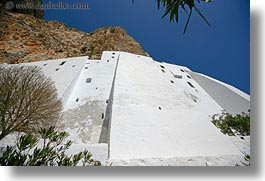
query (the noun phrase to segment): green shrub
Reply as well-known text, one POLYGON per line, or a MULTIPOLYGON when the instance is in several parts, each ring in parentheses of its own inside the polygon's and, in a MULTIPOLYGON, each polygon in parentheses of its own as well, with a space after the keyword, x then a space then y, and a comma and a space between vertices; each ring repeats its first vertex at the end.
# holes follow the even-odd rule
POLYGON ((0 158, 0 165, 5 166, 75 166, 79 165, 88 166, 92 165, 100 167, 101 163, 90 158, 92 155, 87 151, 80 152, 76 154, 68 156, 66 152, 70 147, 73 141, 64 141, 68 134, 65 132, 59 132, 61 133, 55 131, 55 127, 51 127, 49 128, 44 128, 40 129, 39 134, 40 134, 40 138, 35 135, 31 134, 26 134, 20 137, 17 142, 15 146, 7 146, 2 154, 0 158))
POLYGON ((240 135, 241 136, 249 136, 250 134, 250 112, 247 113, 249 114, 243 113, 241 115, 239 114, 238 114, 234 116, 228 113, 216 114, 212 117, 212 123, 221 130, 221 132, 230 136, 240 135))

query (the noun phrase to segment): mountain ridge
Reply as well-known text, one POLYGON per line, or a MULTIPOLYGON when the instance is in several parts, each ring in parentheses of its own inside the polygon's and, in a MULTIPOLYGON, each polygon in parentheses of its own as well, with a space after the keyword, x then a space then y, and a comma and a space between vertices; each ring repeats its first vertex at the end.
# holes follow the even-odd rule
POLYGON ((129 35, 127 33, 122 27, 107 27, 99 28, 90 33, 83 32, 76 29, 68 27, 64 24, 56 21, 48 21, 36 18, 31 15, 8 12, 1 12, 0 20, 0 63, 9 63, 11 64, 40 61, 44 60, 82 56, 88 56, 92 59, 100 59, 101 55, 103 51, 124 51, 136 54, 148 56, 139 43, 129 35))

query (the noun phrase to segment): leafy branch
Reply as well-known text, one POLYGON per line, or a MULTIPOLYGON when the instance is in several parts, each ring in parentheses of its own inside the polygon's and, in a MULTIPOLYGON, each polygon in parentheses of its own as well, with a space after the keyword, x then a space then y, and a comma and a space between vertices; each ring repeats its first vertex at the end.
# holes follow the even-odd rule
POLYGON ((15 146, 7 146, 2 154, 0 158, 0 165, 5 166, 75 166, 79 165, 88 166, 92 165, 95 166, 100 166, 101 162, 91 159, 92 155, 86 150, 73 155, 66 154, 66 152, 70 147, 72 145, 72 141, 64 141, 67 136, 68 136, 66 132, 59 132, 61 133, 55 131, 55 127, 50 127, 48 128, 44 128, 40 129, 39 133, 41 137, 39 139, 36 135, 28 134, 24 135, 19 138, 15 146))
POLYGON ((237 136, 235 135, 244 136, 249 136, 250 134, 250 112, 246 113, 238 114, 234 116, 228 113, 223 112, 220 116, 220 114, 216 114, 212 116, 212 122, 215 126, 221 130, 221 132, 230 136, 237 136))
POLYGON ((197 13, 205 22, 209 27, 211 26, 207 19, 206 18, 202 13, 195 3, 206 2, 206 3, 211 2, 213 1, 211 0, 157 0, 157 6, 159 10, 161 5, 165 8, 165 11, 162 17, 163 18, 169 15, 169 18, 170 22, 174 22, 174 20, 177 24, 179 21, 179 15, 180 9, 184 10, 188 16, 184 29, 184 34, 186 33, 188 25, 190 21, 193 11, 197 12, 197 13))

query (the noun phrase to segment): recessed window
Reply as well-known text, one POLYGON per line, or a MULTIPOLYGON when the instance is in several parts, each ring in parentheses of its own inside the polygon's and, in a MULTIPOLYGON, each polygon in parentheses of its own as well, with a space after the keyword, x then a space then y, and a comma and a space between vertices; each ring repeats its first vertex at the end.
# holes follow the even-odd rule
POLYGON ((111 57, 114 58, 114 56, 111 57))
POLYGON ((174 78, 182 79, 182 75, 174 75, 174 78))
POLYGON ((86 83, 91 83, 92 79, 93 78, 87 78, 86 81, 86 83))
POLYGON ((162 65, 159 66, 164 69, 165 67, 162 65))
POLYGON ((88 67, 85 67, 85 69, 88 69, 88 67))
POLYGON ((65 61, 61 62, 59 65, 61 66, 65 64, 67 62, 65 61))
POLYGON ((182 69, 179 70, 182 72, 184 72, 184 70, 182 69))
POLYGON ((103 112, 101 118, 104 119, 104 114, 103 112))
POLYGON ((46 64, 46 63, 42 65, 44 66, 48 65, 46 64))
POLYGON ((58 71, 60 69, 58 68, 55 70, 58 71))
POLYGON ((113 52, 112 55, 115 55, 115 52, 113 52))
POLYGON ((162 109, 159 105, 158 109, 159 107, 159 110, 163 110, 162 109))
POLYGON ((76 102, 80 101, 79 100, 79 98, 76 98, 76 102))
POLYGON ((186 76, 190 79, 192 78, 188 75, 186 76))
POLYGON ((109 62, 109 60, 106 61, 109 62))
POLYGON ((160 70, 164 73, 165 73, 165 70, 163 69, 160 70))
POLYGON ((71 66, 74 67, 75 67, 75 65, 71 66))
POLYGON ((172 83, 174 83, 174 81, 172 80, 169 81, 172 83))
POLYGON ((189 82, 186 82, 193 88, 195 88, 193 84, 189 82))

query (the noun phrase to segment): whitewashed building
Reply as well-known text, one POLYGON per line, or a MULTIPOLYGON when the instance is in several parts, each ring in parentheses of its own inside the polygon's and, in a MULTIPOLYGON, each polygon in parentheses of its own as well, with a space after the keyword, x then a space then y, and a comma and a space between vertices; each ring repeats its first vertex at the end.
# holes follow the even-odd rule
MULTIPOLYGON (((91 60, 87 57, 79 57, 28 63, 23 65, 35 65, 41 67, 46 75, 54 80, 59 96, 63 100, 64 109, 57 126, 58 130, 62 130, 68 132, 73 143, 70 153, 88 149, 92 152, 94 158, 99 160, 105 165, 132 165, 136 166, 161 165, 210 165, 236 165, 244 161, 244 154, 250 154, 250 137, 230 137, 223 134, 211 122, 211 116, 224 110, 229 113, 235 114, 248 111, 250 107, 250 96, 229 85, 199 73, 194 72, 186 67, 155 61, 152 58, 123 52, 117 52, 105 51, 100 60, 91 60)), ((1 144, 7 144, 16 138, 10 134, 1 144)))

